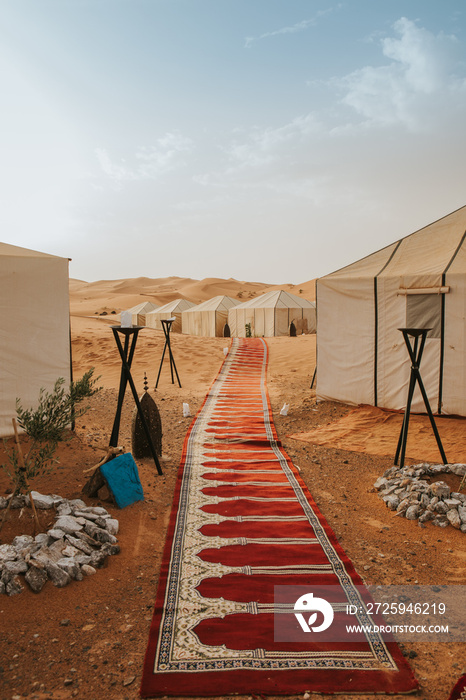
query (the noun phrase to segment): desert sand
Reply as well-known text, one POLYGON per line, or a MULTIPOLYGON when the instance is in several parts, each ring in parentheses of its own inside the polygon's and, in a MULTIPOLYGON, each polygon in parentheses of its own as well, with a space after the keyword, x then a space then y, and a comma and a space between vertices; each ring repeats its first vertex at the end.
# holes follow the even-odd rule
MULTIPOLYGON (((59 590, 48 583, 39 595, 25 589, 19 596, 0 598, 0 697, 5 700, 27 697, 36 700, 76 698, 84 700, 134 700, 137 696, 156 591, 159 568, 183 441, 192 417, 183 418, 182 403, 188 403, 193 417, 220 368, 229 339, 172 335, 172 347, 182 386, 171 383, 169 365, 165 361, 157 392, 154 387, 164 343, 163 333, 143 328, 139 335, 132 372, 139 393, 143 391, 144 372, 161 414, 163 429, 163 476, 158 476, 152 459, 136 460, 146 499, 122 510, 105 501, 101 502, 120 522, 119 543, 122 551, 93 576, 59 590)), ((348 414, 354 408, 330 402, 317 403, 310 385, 315 365, 315 335, 267 339, 270 355, 267 381, 276 428, 288 454, 298 466, 314 498, 364 581, 373 584, 466 584, 465 535, 452 528, 419 527, 387 510, 372 487, 375 481, 394 462, 392 457, 308 443, 290 437, 328 424, 348 414), (291 405, 287 417, 278 413, 285 402, 291 405)), ((102 390, 90 400, 90 411, 78 421, 73 438, 61 445, 56 472, 32 485, 40 492, 79 498, 86 478, 83 472, 100 461, 109 442, 117 401, 120 361, 110 327, 119 312, 147 299, 161 305, 182 295, 196 303, 221 293, 245 299, 276 287, 314 299, 314 281, 299 285, 271 285, 214 279, 200 281, 175 277, 159 280, 139 279, 87 283, 75 280, 70 281, 73 370, 75 379, 94 366, 102 390)), ((465 671, 464 644, 409 643, 403 647, 420 685, 419 699, 445 700, 458 676, 465 671)), ((14 535, 33 531, 30 515, 14 513, 0 535, 1 543, 10 541, 14 535)), ((128 389, 120 429, 120 444, 131 452, 131 421, 135 403, 128 389)), ((6 475, 0 470, 0 495, 12 487, 6 475)), ((352 695, 353 700, 368 700, 372 695, 352 695)), ((40 514, 45 530, 50 516, 40 514)), ((397 694, 395 700, 409 697, 397 694)), ((315 700, 326 697, 316 693, 315 700)))

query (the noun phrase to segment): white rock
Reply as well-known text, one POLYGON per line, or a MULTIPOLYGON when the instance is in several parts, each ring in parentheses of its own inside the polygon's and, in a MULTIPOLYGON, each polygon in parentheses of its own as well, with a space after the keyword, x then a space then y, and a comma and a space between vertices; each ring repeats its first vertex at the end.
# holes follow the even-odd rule
POLYGON ((64 516, 71 515, 72 512, 71 507, 67 501, 63 501, 65 502, 60 503, 57 508, 57 514, 60 516, 64 516))
POLYGON ((110 519, 106 519, 106 523, 105 527, 107 531, 114 535, 118 534, 119 528, 119 522, 117 519, 109 518, 110 519))
POLYGON ((57 540, 61 539, 65 536, 65 532, 60 529, 54 528, 52 529, 47 531, 47 535, 55 540, 57 540))
POLYGON ((79 580, 83 578, 81 573, 79 564, 72 558, 64 558, 57 561, 57 566, 64 570, 72 579, 79 580))
POLYGON ((97 515, 103 516, 108 514, 107 510, 104 508, 99 506, 95 506, 91 507, 91 506, 84 509, 81 509, 85 512, 91 512, 96 514, 97 515))
POLYGON ((413 520, 417 519, 420 513, 420 509, 418 505, 412 505, 406 510, 405 517, 409 520, 413 520))
POLYGON ((82 518, 93 521, 97 520, 100 516, 97 514, 90 511, 75 511, 74 516, 77 518, 82 518))
POLYGON ((14 561, 17 557, 17 553, 16 548, 9 544, 0 545, 0 563, 6 561, 14 561))
POLYGON ((96 569, 92 566, 88 564, 83 564, 81 568, 82 573, 88 576, 92 575, 96 573, 96 569))
POLYGON ((71 508, 78 509, 86 508, 86 506, 85 502, 80 499, 74 499, 69 501, 71 508))
POLYGON ((448 520, 453 527, 457 529, 460 529, 461 525, 462 524, 457 510, 455 509, 451 509, 446 513, 448 520))
POLYGON ((34 539, 36 543, 41 544, 41 545, 47 542, 48 540, 48 534, 46 533, 40 533, 36 535, 34 539))
POLYGON ((450 468, 453 473, 459 476, 464 476, 466 473, 466 464, 460 463, 456 463, 451 465, 450 464, 450 468))
POLYGON ((60 588, 65 586, 69 583, 71 579, 68 573, 63 569, 53 562, 49 561, 45 568, 50 579, 55 586, 60 588))
POLYGON ((22 559, 14 561, 8 561, 4 562, 3 567, 4 570, 9 572, 14 575, 20 574, 21 573, 25 573, 28 569, 28 564, 22 559))
POLYGON ((31 495, 34 502, 35 507, 39 509, 51 509, 54 505, 54 500, 52 496, 44 495, 36 491, 31 491, 31 495))
POLYGON ((12 546, 15 548, 18 553, 20 552, 34 542, 33 537, 28 535, 21 535, 15 537, 12 542, 12 546))
POLYGON ((80 531, 83 529, 83 525, 77 522, 75 518, 69 515, 65 515, 58 518, 55 524, 55 528, 62 530, 63 532, 72 534, 74 532, 80 531))
POLYGON ((466 523, 466 506, 462 506, 458 507, 458 512, 460 519, 463 522, 461 523, 466 523))

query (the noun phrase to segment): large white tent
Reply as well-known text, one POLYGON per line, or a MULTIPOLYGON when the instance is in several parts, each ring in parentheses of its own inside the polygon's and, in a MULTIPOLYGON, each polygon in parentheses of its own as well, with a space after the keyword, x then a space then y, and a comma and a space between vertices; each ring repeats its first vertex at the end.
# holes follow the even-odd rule
POLYGON ((20 398, 23 408, 36 407, 41 387, 50 392, 57 379, 63 377, 68 384, 71 377, 68 259, 41 253, 0 242, 0 308, 1 312, 0 333, 0 436, 5 437, 13 434, 12 418, 16 416, 16 399, 20 398))
MULTIPOLYGON (((466 206, 353 264, 317 280, 318 327, 317 332, 317 397, 352 404, 367 404, 395 410, 405 409, 411 364, 400 328, 430 328, 421 363, 420 372, 433 412, 466 416, 466 206)), ((411 410, 425 412, 424 402, 417 387, 411 410)))
POLYGON ((157 310, 159 307, 154 303, 149 301, 145 301, 128 309, 127 312, 132 314, 132 326, 146 326, 146 314, 153 311, 157 310))
POLYGON ((181 318, 182 312, 194 306, 194 303, 182 298, 178 298, 160 307, 156 310, 146 314, 146 326, 152 328, 163 331, 162 320, 167 320, 171 318, 175 319, 171 327, 171 332, 182 333, 182 323, 181 318))
POLYGON ((223 337, 225 334, 225 326, 228 322, 228 313, 229 309, 239 304, 239 301, 231 297, 224 295, 219 295, 187 310, 182 312, 182 333, 199 336, 210 337, 223 337))
POLYGON ((282 290, 268 292, 256 298, 253 298, 230 309, 228 315, 228 323, 233 337, 246 337, 247 333, 246 328, 250 328, 251 336, 263 337, 288 336, 294 331, 298 334, 307 333, 314 333, 316 329, 316 312, 315 303, 282 290))

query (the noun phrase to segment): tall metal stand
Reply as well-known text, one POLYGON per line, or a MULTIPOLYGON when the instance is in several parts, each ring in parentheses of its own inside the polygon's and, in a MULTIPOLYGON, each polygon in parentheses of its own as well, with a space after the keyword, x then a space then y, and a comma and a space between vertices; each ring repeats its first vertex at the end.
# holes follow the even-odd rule
POLYGON ((119 434, 121 415, 127 383, 129 383, 142 425, 159 475, 163 473, 153 444, 148 426, 143 412, 140 403, 136 388, 130 371, 140 326, 129 327, 111 326, 122 362, 118 400, 117 408, 110 440, 109 445, 112 447, 117 447, 119 434), (119 334, 124 335, 124 347, 122 344, 119 334))
POLYGON ((170 367, 172 384, 174 384, 174 371, 178 380, 179 388, 181 388, 181 384, 176 367, 171 348, 170 339, 170 333, 172 325, 175 319, 173 318, 171 319, 165 319, 161 320, 162 325, 165 337, 165 343, 161 360, 156 382, 155 389, 157 389, 164 359, 166 350, 168 349, 170 361, 170 367))
POLYGON ((398 442, 394 463, 402 467, 404 466, 404 462, 406 449, 411 405, 416 383, 418 383, 431 424, 443 462, 447 465, 447 460, 424 386, 420 374, 420 365, 427 335, 431 328, 424 329, 400 328, 404 338, 405 342, 411 361, 411 370, 407 401, 403 422, 398 442), (410 341, 410 336, 414 338, 414 346, 410 341))

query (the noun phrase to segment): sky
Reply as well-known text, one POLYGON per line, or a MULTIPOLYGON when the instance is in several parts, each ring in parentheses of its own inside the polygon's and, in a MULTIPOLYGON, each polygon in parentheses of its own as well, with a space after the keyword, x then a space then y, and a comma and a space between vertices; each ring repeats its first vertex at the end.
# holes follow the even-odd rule
POLYGON ((218 277, 275 284, 303 282, 334 271, 466 205, 466 5, 463 0, 349 0, 341 2, 322 0, 0 0, 0 240, 71 259, 69 276, 87 281, 141 277, 218 277))

